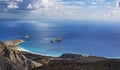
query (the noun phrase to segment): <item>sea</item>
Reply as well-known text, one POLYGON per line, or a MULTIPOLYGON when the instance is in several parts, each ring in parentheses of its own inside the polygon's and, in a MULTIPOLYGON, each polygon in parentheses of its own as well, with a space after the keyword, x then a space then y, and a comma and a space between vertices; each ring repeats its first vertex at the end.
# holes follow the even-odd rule
POLYGON ((0 19, 0 41, 3 41, 21 39, 25 41, 25 42, 19 45, 21 50, 32 52, 38 54, 52 56, 58 57, 64 53, 69 53, 87 55, 85 56, 91 55, 104 57, 115 58, 120 58, 120 22, 110 21, 99 21, 81 20, 47 20, 49 21, 43 20, 39 20, 35 19, 31 20, 29 19, 25 20, 15 19, 0 19), (63 41, 52 43, 50 41, 56 38, 61 36, 62 40, 63 41), (29 35, 29 38, 24 38, 25 35, 29 35))

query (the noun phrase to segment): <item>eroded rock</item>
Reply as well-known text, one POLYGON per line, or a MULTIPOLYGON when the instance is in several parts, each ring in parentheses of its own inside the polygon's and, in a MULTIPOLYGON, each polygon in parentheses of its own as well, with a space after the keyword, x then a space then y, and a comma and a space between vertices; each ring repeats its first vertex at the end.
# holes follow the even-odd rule
POLYGON ((12 40, 8 41, 0 42, 0 70, 32 70, 32 68, 38 67, 42 65, 43 64, 41 64, 30 59, 23 55, 18 49, 18 45, 23 42, 25 41, 22 40, 12 40))

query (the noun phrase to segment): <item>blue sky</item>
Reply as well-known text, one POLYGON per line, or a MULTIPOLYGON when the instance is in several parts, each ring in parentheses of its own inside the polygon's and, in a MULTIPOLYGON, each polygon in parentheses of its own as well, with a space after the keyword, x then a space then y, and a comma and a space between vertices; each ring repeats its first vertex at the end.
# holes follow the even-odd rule
POLYGON ((84 20, 82 19, 89 20, 98 20, 99 17, 99 20, 115 20, 119 21, 120 16, 119 11, 120 13, 120 8, 119 6, 120 0, 0 0, 0 18, 19 18, 19 20, 22 16, 23 18, 21 19, 47 19, 45 18, 50 19, 66 19, 81 20, 79 19, 84 20))

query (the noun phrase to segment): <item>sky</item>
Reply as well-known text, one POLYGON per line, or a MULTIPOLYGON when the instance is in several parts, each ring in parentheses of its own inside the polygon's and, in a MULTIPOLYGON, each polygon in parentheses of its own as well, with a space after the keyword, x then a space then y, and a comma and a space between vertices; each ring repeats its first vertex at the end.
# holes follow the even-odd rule
POLYGON ((103 20, 112 21, 110 20, 116 21, 120 21, 119 19, 120 17, 120 0, 0 0, 0 18, 10 18, 27 19, 55 19, 53 20, 57 19, 62 20, 60 19, 64 19, 81 20, 103 20))

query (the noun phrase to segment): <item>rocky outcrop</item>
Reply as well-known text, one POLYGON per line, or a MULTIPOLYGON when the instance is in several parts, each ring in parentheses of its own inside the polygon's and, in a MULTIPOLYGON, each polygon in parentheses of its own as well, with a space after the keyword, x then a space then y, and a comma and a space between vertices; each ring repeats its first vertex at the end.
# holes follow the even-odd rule
POLYGON ((32 68, 38 67, 42 65, 42 64, 36 62, 28 58, 21 53, 18 49, 18 45, 23 42, 25 41, 22 40, 12 40, 8 41, 0 42, 0 70, 32 70, 32 68))
POLYGON ((24 42, 23 40, 10 40, 2 42, 6 45, 5 46, 9 47, 15 45, 13 46, 17 45, 16 46, 24 42))
POLYGON ((60 42, 62 41, 62 37, 58 37, 54 39, 53 39, 50 41, 51 43, 60 42))
MULTIPOLYGON (((28 58, 32 60, 40 63, 44 65, 49 63, 51 60, 55 60, 55 57, 50 56, 46 56, 35 54, 28 52, 22 51, 21 53, 27 57, 28 58)), ((58 59, 58 58, 57 57, 57 59, 58 59)))

